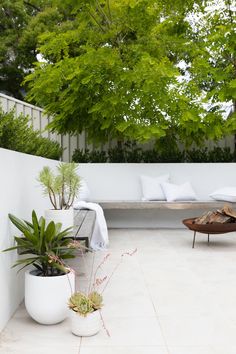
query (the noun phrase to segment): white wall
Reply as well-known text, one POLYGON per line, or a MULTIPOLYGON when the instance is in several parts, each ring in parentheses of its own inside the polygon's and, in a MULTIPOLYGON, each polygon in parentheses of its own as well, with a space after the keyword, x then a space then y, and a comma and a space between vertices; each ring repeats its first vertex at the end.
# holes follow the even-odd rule
POLYGON ((236 186, 236 163, 155 163, 151 164, 137 163, 130 164, 116 163, 111 164, 99 163, 85 164, 81 163, 78 168, 79 174, 85 178, 91 191, 91 199, 96 200, 141 200, 141 189, 139 175, 156 176, 168 173, 170 174, 170 182, 179 184, 190 181, 197 195, 201 200, 210 199, 208 194, 223 186, 236 186))
MULTIPOLYGON (((162 163, 158 164, 155 163, 151 164, 80 164, 79 169, 79 174, 85 178, 91 191, 91 200, 141 200, 141 189, 139 175, 157 176, 168 173, 170 174, 170 182, 180 184, 190 180, 199 200, 205 200, 210 199, 209 194, 220 187, 227 186, 232 186, 236 187, 236 163, 162 163)), ((104 211, 109 227, 183 227, 182 220, 184 218, 197 216, 201 211, 164 211, 158 210, 150 211, 119 211, 104 211)))
MULTIPOLYGON (((182 183, 189 180, 200 199, 209 199, 208 195, 214 190, 223 186, 236 186, 236 163, 202 164, 172 164, 80 164, 78 171, 81 176, 85 178, 91 191, 91 200, 141 200, 141 191, 139 179, 140 175, 158 176, 165 173, 170 173, 172 183, 182 183)), ((8 212, 21 218, 30 219, 32 209, 35 209, 37 213, 43 215, 45 209, 50 206, 48 199, 43 197, 41 188, 37 180, 38 172, 46 165, 53 167, 59 162, 7 150, 0 149, 1 172, 0 177, 1 206, 0 225, 1 234, 0 241, 0 251, 13 245, 13 230, 8 218, 8 212)), ((0 331, 1 331, 23 298, 23 272, 16 275, 16 270, 10 268, 18 256, 15 252, 0 253, 0 331)), ((109 211, 105 213, 109 227, 166 227, 181 226, 181 221, 183 217, 195 216, 196 211, 186 212, 157 210, 144 212, 138 211, 109 211)))
POLYGON ((35 209, 37 213, 43 215, 45 209, 50 205, 47 198, 43 197, 41 188, 36 179, 40 170, 46 165, 55 166, 58 162, 51 160, 15 152, 10 150, 0 149, 0 161, 1 165, 0 182, 1 207, 0 222, 0 231, 1 235, 0 240, 0 301, 1 305, 0 310, 0 332, 23 299, 23 272, 17 273, 17 269, 10 269, 17 257, 16 252, 11 252, 3 253, 2 250, 13 245, 13 228, 8 218, 8 213, 11 213, 20 218, 30 219, 32 210, 35 209))

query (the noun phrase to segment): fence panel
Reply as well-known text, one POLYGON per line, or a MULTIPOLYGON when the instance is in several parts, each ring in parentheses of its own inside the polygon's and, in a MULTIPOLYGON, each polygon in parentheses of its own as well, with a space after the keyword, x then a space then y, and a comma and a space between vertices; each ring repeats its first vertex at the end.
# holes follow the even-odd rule
MULTIPOLYGON (((71 161, 72 156, 75 149, 86 149, 93 150, 94 147, 93 144, 88 144, 85 132, 76 136, 62 135, 50 132, 45 129, 47 125, 51 120, 50 116, 44 114, 42 109, 28 103, 0 93, 0 104, 5 112, 7 112, 14 108, 17 116, 21 113, 29 116, 32 122, 34 129, 40 131, 42 136, 49 138, 49 139, 57 141, 63 149, 62 161, 71 161)), ((228 136, 223 138, 223 139, 216 143, 210 141, 206 144, 209 148, 213 148, 215 146, 226 147, 230 147, 233 152, 234 148, 234 136, 228 136)), ((106 144, 102 146, 102 150, 106 151, 109 147, 114 146, 113 141, 112 143, 106 144)), ((145 148, 151 148, 151 144, 146 144, 145 148)))

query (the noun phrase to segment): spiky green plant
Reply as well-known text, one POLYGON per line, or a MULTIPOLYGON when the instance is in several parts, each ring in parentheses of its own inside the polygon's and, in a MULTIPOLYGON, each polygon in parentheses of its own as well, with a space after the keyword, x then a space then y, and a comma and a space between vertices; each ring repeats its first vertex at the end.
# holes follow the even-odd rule
POLYGON ((39 181, 42 185, 44 194, 48 195, 51 203, 54 209, 69 209, 73 204, 75 198, 78 194, 80 185, 80 178, 77 173, 78 164, 74 163, 60 163, 57 167, 58 174, 56 176, 50 167, 46 166, 42 169, 39 175, 39 181))
POLYGON ((9 217, 11 221, 22 234, 20 237, 16 236, 14 238, 17 245, 4 250, 7 251, 17 250, 22 256, 27 255, 31 255, 28 257, 18 259, 12 267, 23 266, 19 269, 22 269, 29 265, 33 265, 38 271, 38 275, 43 276, 53 276, 65 274, 69 271, 65 264, 64 260, 75 257, 73 248, 68 247, 71 239, 67 237, 72 229, 70 228, 61 231, 61 223, 55 223, 52 221, 46 226, 45 218, 41 217, 38 219, 34 210, 32 213, 32 222, 24 221, 19 219, 10 213, 9 217))
POLYGON ((102 303, 103 299, 101 295, 94 291, 94 292, 91 293, 87 295, 81 292, 77 292, 72 295, 69 300, 68 304, 69 308, 83 316, 87 316, 88 314, 93 312, 101 308, 103 305, 102 303))

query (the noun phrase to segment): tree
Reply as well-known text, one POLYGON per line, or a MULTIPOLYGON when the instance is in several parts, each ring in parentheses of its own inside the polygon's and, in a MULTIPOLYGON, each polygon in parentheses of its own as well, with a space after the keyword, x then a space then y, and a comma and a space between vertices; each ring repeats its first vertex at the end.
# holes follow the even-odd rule
POLYGON ((31 40, 28 40, 30 36, 24 37, 26 29, 30 20, 38 14, 49 1, 45 0, 30 0, 26 1, 20 0, 0 0, 0 19, 1 17, 0 27, 0 91, 4 92, 18 98, 22 99, 24 95, 23 89, 21 85, 25 76, 33 67, 33 63, 37 61, 36 57, 37 53, 36 47, 37 41, 37 36, 33 37, 31 34, 31 40))
POLYGON ((126 139, 145 141, 152 139, 161 141, 165 136, 172 144, 180 138, 184 143, 190 145, 193 141, 200 143, 208 138, 218 139, 227 131, 220 112, 205 110, 199 99, 202 95, 205 78, 200 82, 195 82, 195 71, 189 69, 199 51, 199 40, 202 30, 195 31, 188 17, 194 11, 199 12, 203 5, 203 1, 186 1, 184 7, 182 1, 177 1, 170 5, 169 1, 139 0, 99 0, 81 1, 68 0, 62 4, 60 1, 53 1, 53 7, 60 19, 47 31, 39 36, 39 50, 44 60, 38 64, 26 80, 30 88, 29 99, 34 100, 55 117, 49 127, 61 133, 81 133, 84 129, 93 142, 108 141, 115 138, 119 141, 126 139), (187 63, 187 69, 180 67, 180 62, 187 63), (186 74, 191 71, 191 79, 186 80, 186 74))
MULTIPOLYGON (((191 45, 187 54, 186 63, 187 70, 186 71, 190 79, 187 85, 197 87, 201 92, 201 101, 211 106, 208 117, 209 133, 211 137, 210 129, 216 116, 222 114, 222 103, 227 103, 231 105, 232 109, 232 113, 228 119, 223 121, 226 133, 236 133, 236 36, 236 4, 234 0, 223 0, 219 1, 213 0, 207 1, 206 5, 203 9, 198 8, 192 19, 192 24, 193 28, 191 45)), ((219 128, 219 137, 221 133, 219 128)))

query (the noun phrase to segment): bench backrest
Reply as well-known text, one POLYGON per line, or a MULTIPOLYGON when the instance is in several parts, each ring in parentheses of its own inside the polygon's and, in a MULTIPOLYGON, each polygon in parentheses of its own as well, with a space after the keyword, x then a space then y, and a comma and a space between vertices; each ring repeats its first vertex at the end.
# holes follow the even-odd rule
POLYGON ((187 181, 191 183, 197 195, 200 200, 210 200, 209 194, 219 188, 230 186, 236 187, 236 163, 185 163, 135 164, 114 164, 95 163, 91 164, 79 164, 79 173, 86 181, 91 192, 90 200, 141 200, 141 194, 140 175, 154 176, 159 176, 163 174, 170 173, 170 183, 182 184, 187 181))

